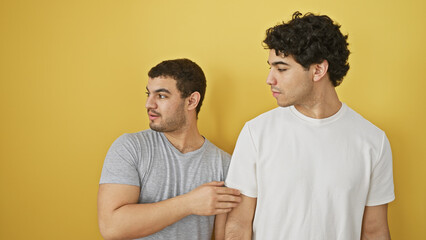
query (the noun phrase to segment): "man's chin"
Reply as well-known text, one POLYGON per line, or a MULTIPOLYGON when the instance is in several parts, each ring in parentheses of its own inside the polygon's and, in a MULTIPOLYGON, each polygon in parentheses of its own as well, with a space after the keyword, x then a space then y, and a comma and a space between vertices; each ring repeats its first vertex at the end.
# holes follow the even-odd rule
POLYGON ((291 103, 285 102, 281 102, 277 100, 277 105, 280 107, 287 107, 293 105, 291 103))
POLYGON ((149 125, 151 130, 159 132, 163 132, 164 130, 159 126, 154 125, 156 124, 151 123, 149 125))
POLYGON ((150 126, 151 130, 159 132, 170 132, 174 131, 173 129, 161 126, 156 125, 152 123, 150 123, 150 126))

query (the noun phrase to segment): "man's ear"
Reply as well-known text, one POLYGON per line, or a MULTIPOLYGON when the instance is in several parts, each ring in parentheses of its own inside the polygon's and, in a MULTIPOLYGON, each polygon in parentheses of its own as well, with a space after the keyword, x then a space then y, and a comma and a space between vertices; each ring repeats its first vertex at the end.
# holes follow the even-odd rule
POLYGON ((313 74, 313 79, 314 81, 318 81, 322 79, 327 73, 329 64, 327 60, 323 60, 321 63, 313 64, 314 70, 313 74))
POLYGON ((187 104, 188 110, 192 110, 196 109, 196 108, 198 105, 201 97, 199 92, 196 91, 194 92, 188 97, 187 98, 187 104))

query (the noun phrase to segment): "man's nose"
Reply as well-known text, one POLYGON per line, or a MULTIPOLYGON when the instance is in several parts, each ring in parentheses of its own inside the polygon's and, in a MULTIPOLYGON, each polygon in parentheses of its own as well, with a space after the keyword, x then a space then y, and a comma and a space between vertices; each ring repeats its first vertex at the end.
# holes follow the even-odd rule
POLYGON ((154 109, 156 108, 156 104, 153 98, 153 96, 148 96, 146 100, 146 106, 145 104, 146 109, 154 109))
POLYGON ((268 85, 276 85, 276 80, 274 76, 273 77, 272 69, 271 69, 267 77, 266 82, 268 85))

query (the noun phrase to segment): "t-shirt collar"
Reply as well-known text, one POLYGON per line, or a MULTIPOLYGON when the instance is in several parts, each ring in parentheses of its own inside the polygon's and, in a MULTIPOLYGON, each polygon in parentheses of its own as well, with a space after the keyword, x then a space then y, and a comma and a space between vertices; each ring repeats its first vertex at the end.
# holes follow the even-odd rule
POLYGON ((345 113, 347 109, 347 105, 346 104, 342 102, 342 105, 338 112, 331 116, 326 118, 318 119, 309 117, 301 113, 296 109, 294 105, 293 105, 289 107, 292 113, 298 118, 313 124, 318 124, 322 125, 323 124, 327 124, 335 121, 341 118, 341 116, 345 113))

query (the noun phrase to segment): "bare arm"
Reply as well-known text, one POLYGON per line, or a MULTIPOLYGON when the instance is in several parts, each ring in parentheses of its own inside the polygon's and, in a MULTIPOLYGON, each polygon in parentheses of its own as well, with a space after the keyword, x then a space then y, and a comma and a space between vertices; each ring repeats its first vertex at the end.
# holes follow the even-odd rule
POLYGON ((98 197, 98 215, 99 225, 102 236, 106 239, 130 239, 143 237, 155 233, 189 215, 212 215, 226 213, 236 206, 240 199, 238 190, 222 187, 224 182, 211 182, 200 186, 189 193, 159 202, 148 204, 137 204, 140 192, 140 188, 136 186, 117 184, 101 184, 99 188, 98 197))
POLYGON ((241 195, 241 203, 231 211, 228 215, 225 230, 225 240, 248 240, 252 239, 252 224, 256 206, 257 198, 253 198, 245 196, 246 195, 241 195))
POLYGON ((388 204, 376 206, 366 206, 365 208, 363 220, 362 225, 361 240, 390 240, 390 234, 388 226, 387 217, 387 210, 388 204))
POLYGON ((214 232, 215 240, 224 240, 225 238, 225 226, 227 218, 227 214, 226 213, 222 214, 216 215, 215 219, 214 232))

